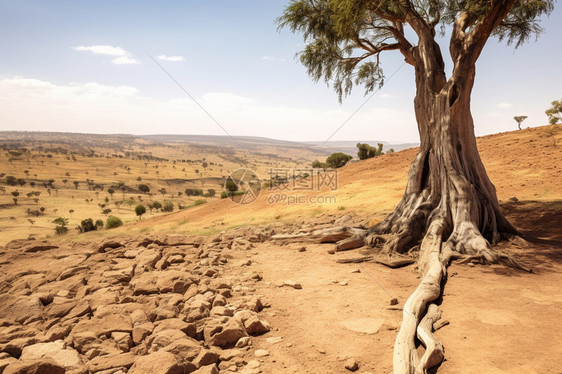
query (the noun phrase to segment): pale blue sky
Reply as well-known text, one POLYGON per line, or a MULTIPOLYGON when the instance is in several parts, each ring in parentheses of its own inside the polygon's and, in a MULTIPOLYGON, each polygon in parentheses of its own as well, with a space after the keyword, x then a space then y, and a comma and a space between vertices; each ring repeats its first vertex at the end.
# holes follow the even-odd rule
MULTIPOLYGON (((232 135, 260 136, 292 140, 325 140, 365 100, 360 88, 340 106, 335 94, 322 83, 314 84, 293 57, 304 46, 300 36, 277 30, 274 22, 289 1, 214 1, 144 1, 104 0, 90 1, 0 0, 0 48, 3 52, 0 62, 0 130, 25 130, 144 134, 157 133, 201 134, 224 134, 162 71, 148 56, 161 57, 159 61, 232 135)), ((545 125, 547 121, 544 111, 552 100, 561 98, 562 74, 562 17, 557 9, 542 24, 546 31, 537 42, 533 40, 517 50, 490 39, 478 63, 472 106, 476 132, 480 135, 516 129, 513 115, 529 115, 523 126, 545 125)), ((414 93, 412 68, 406 64, 367 105, 334 136, 332 140, 384 140, 394 142, 418 142, 412 102, 414 93)), ((398 52, 392 52, 382 58, 387 78, 403 63, 398 52)))

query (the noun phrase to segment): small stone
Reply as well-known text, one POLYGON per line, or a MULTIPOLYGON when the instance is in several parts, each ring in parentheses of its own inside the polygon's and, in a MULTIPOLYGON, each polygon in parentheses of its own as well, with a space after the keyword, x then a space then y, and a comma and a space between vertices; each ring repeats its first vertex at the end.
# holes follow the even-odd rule
POLYGON ((264 357, 269 356, 270 352, 268 350, 258 349, 260 350, 256 350, 254 353, 256 357, 264 357))
POLYGON ((335 254, 335 250, 334 249, 330 249, 326 251, 328 252, 327 253, 331 255, 335 254))
POLYGON ((267 340, 266 341, 271 344, 276 344, 283 341, 283 337, 269 337, 265 339, 267 340))
POLYGON ((257 360, 251 360, 247 363, 246 367, 250 369, 255 369, 259 367, 260 367, 261 363, 257 360))
POLYGON ((361 273, 361 270, 358 268, 354 269, 349 273, 361 273))
POLYGON ((475 263, 471 262, 467 264, 469 265, 467 266, 471 267, 475 267, 475 263))
POLYGON ((284 286, 288 286, 291 287, 295 289, 302 289, 302 285, 299 283, 295 281, 289 280, 285 280, 283 284, 284 286))
POLYGON ((343 286, 347 286, 348 285, 348 281, 349 280, 345 279, 341 281, 340 280, 339 285, 343 286))
POLYGON ((246 336, 241 338, 240 338, 235 345, 235 347, 240 348, 247 346, 250 342, 250 337, 246 336))
POLYGON ((390 300, 390 304, 391 306, 399 304, 398 303, 398 299, 396 298, 394 298, 390 300))
POLYGON ((352 358, 351 358, 346 361, 345 366, 346 369, 353 372, 358 370, 359 368, 359 366, 356 360, 352 358))
POLYGON ((305 252, 306 251, 306 247, 302 247, 298 249, 298 252, 305 252))

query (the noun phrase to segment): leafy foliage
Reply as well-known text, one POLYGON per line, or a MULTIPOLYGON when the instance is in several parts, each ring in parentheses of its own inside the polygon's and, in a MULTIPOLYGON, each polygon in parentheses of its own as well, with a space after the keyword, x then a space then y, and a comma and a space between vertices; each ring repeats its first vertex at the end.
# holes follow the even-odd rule
POLYGON ((551 103, 551 108, 547 109, 545 113, 548 117, 550 125, 551 124, 556 124, 562 122, 562 99, 558 100, 556 100, 551 103))
POLYGON ((341 152, 336 152, 331 155, 326 159, 326 163, 328 167, 335 168, 339 168, 345 165, 348 161, 352 159, 352 156, 349 155, 341 152))
POLYGON ((107 228, 105 229, 112 229, 120 226, 124 224, 123 223, 121 219, 115 216, 109 216, 106 221, 105 227, 107 228))
POLYGON ((472 43, 482 43, 491 35, 518 47, 532 36, 540 34, 542 30, 538 23, 541 16, 552 12, 554 0, 516 0, 512 6, 507 2, 499 2, 476 0, 406 0, 402 1, 382 0, 292 0, 277 21, 279 27, 301 34, 306 43, 304 50, 298 54, 299 59, 313 80, 318 81, 322 79, 336 91, 340 100, 351 92, 353 85, 363 85, 366 94, 376 89, 384 84, 384 76, 380 61, 380 55, 383 51, 398 50, 404 55, 406 62, 415 65, 412 51, 417 47, 410 42, 404 30, 409 25, 418 36, 439 35, 444 36, 447 29, 454 29, 451 45, 458 43, 461 38, 468 43, 460 43, 467 52, 472 43))
POLYGON ((382 143, 378 143, 376 148, 365 143, 358 143, 357 146, 358 150, 357 155, 360 161, 361 160, 362 160, 379 156, 383 154, 382 149, 383 149, 383 145, 382 143))
POLYGON ((164 212, 171 212, 174 210, 174 206, 172 202, 168 200, 165 200, 161 209, 163 213, 164 212))
POLYGON ((83 233, 96 230, 96 227, 92 218, 88 218, 83 220, 82 219, 80 226, 78 226, 78 231, 79 229, 80 233, 83 233))
POLYGON ((144 205, 137 205, 135 208, 135 214, 140 217, 142 217, 142 215, 146 213, 146 209, 144 205))

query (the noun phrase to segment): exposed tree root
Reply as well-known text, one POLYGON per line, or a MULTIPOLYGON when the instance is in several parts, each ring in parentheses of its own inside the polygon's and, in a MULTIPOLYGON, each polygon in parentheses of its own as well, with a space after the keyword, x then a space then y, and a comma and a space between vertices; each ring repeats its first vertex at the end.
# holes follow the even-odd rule
MULTIPOLYGON (((433 326, 441 317, 441 313, 437 305, 433 302, 441 296, 442 287, 447 276, 447 267, 452 260, 457 260, 462 264, 473 262, 485 264, 501 264, 528 272, 532 271, 509 256, 492 250, 489 243, 475 226, 468 221, 458 225, 454 231, 450 229, 450 217, 437 208, 432 215, 426 215, 424 207, 424 213, 411 216, 410 220, 401 220, 401 229, 397 230, 383 231, 393 226, 385 224, 373 229, 342 227, 325 228, 294 235, 276 235, 271 238, 282 243, 295 242, 335 243, 339 252, 365 246, 376 247, 382 256, 369 255, 337 260, 338 263, 357 263, 372 261, 394 268, 416 263, 418 271, 422 274, 422 281, 403 306, 403 320, 395 342, 393 364, 395 374, 412 374, 427 373, 428 369, 440 364, 444 358, 444 348, 433 333, 433 326), (411 234, 405 232, 412 225, 417 225, 421 215, 430 223, 419 247, 415 243, 411 234), (396 247, 401 248, 402 254, 407 242, 412 249, 409 257, 397 254, 396 247), (426 350, 420 358, 416 347, 420 342, 426 350), (415 253, 417 261, 413 258, 413 252, 418 248, 420 253, 415 253)), ((512 237, 511 232, 504 235, 512 237)))

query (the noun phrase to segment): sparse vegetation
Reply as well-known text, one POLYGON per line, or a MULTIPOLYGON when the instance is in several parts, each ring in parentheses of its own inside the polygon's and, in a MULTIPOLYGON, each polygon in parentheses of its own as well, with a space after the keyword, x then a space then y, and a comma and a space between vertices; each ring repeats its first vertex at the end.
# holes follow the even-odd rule
POLYGON ((550 124, 556 124, 562 122, 562 99, 558 100, 556 100, 551 103, 551 107, 544 112, 547 116, 550 124))
POLYGON ((77 227, 80 233, 84 233, 97 230, 96 229, 96 227, 92 218, 88 218, 81 221, 80 226, 77 227))
POLYGON ((121 219, 115 216, 109 216, 106 221, 105 228, 107 229, 111 229, 116 228, 123 225, 123 223, 121 219))
POLYGON ((167 200, 164 200, 163 204, 161 208, 162 212, 172 212, 174 209, 174 205, 171 201, 167 200))
POLYGON ((55 229, 55 233, 58 235, 66 234, 68 231, 68 226, 67 228, 68 222, 68 218, 60 217, 55 218, 52 222, 56 224, 55 229))
POLYGON ((335 169, 339 168, 343 166, 353 158, 349 155, 341 152, 336 152, 329 156, 326 160, 326 164, 329 168, 333 168, 335 169))
POLYGON ((142 215, 146 213, 146 209, 144 205, 137 205, 135 208, 135 213, 139 218, 140 220, 142 217, 142 215))

